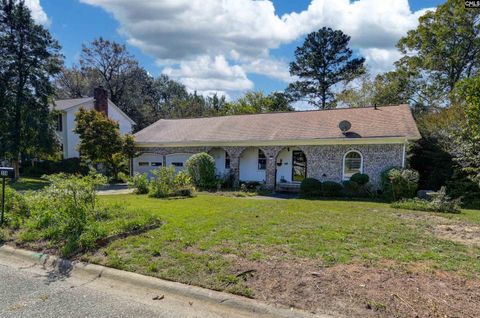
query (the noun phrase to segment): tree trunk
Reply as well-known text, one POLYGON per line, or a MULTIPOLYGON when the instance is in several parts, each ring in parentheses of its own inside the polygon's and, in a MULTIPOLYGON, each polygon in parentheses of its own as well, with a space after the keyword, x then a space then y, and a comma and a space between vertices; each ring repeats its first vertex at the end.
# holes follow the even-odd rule
POLYGON ((325 109, 326 107, 326 93, 325 88, 322 92, 322 109, 325 109))
POLYGON ((12 165, 15 171, 15 180, 18 180, 20 177, 20 154, 17 155, 19 156, 15 159, 12 159, 12 165))

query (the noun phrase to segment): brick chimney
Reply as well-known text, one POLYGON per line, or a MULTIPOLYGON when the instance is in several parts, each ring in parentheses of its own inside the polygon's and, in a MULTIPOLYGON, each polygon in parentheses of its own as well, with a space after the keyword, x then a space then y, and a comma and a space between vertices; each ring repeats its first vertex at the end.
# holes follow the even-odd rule
POLYGON ((99 112, 103 112, 107 117, 108 115, 108 92, 101 86, 100 86, 94 89, 94 109, 99 112))

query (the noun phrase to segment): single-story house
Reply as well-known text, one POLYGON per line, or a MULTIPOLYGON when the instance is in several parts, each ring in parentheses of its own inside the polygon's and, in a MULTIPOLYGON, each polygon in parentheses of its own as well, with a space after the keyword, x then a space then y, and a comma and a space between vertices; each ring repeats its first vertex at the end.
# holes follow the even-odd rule
POLYGON ((65 159, 70 158, 79 157, 78 146, 80 139, 79 135, 73 132, 75 125, 75 115, 81 107, 88 109, 95 109, 100 112, 104 112, 109 117, 119 123, 121 134, 132 133, 135 122, 129 117, 108 98, 108 92, 102 87, 98 87, 94 89, 94 96, 83 98, 58 100, 54 101, 52 109, 58 112, 56 124, 56 134, 65 159))
POLYGON ((160 166, 174 166, 177 171, 182 170, 187 159, 195 153, 207 152, 215 158, 217 175, 233 174, 235 182, 246 181, 255 181, 262 182, 272 189, 283 184, 297 184, 307 177, 340 182, 348 179, 355 173, 359 172, 368 174, 373 185, 379 185, 381 172, 390 166, 406 166, 406 147, 408 142, 421 138, 410 108, 407 104, 396 106, 373 107, 273 113, 185 119, 160 120, 135 134, 135 138, 140 155, 133 160, 133 172, 146 173, 160 166))

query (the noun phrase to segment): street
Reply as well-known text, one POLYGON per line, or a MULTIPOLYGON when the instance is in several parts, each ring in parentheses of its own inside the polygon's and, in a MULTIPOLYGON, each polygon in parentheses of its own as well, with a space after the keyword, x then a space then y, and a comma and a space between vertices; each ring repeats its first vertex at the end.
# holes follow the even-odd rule
MULTIPOLYGON (((247 313, 225 306, 171 294, 166 292, 111 280, 102 277, 89 275, 69 275, 69 273, 60 274, 46 269, 41 266, 21 260, 2 256, 0 260, 0 317, 166 317, 252 317, 252 313, 247 313)), ((258 315, 262 317, 272 317, 272 315, 258 315)))

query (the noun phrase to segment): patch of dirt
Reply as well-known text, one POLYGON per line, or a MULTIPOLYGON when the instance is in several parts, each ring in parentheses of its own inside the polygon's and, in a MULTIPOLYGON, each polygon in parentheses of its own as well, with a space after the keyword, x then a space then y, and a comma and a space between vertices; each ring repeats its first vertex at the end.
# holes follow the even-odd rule
POLYGON ((324 269, 314 262, 308 260, 255 262, 237 258, 236 274, 248 272, 248 275, 241 275, 247 286, 253 290, 257 299, 303 309, 313 312, 349 317, 478 317, 480 312, 480 280, 464 278, 452 273, 441 272, 431 273, 406 271, 393 264, 384 264, 380 267, 361 265, 338 265, 324 269))
POLYGON ((398 216, 403 219, 425 221, 429 223, 431 233, 439 238, 449 240, 470 246, 480 246, 480 225, 466 222, 461 222, 457 221, 434 215, 399 214, 398 216))
POLYGON ((438 224, 433 227, 433 233, 438 237, 467 245, 474 246, 480 246, 480 226, 467 223, 458 223, 454 224, 438 224))

